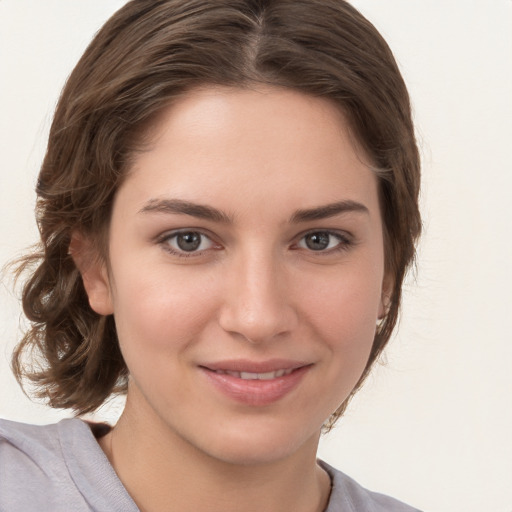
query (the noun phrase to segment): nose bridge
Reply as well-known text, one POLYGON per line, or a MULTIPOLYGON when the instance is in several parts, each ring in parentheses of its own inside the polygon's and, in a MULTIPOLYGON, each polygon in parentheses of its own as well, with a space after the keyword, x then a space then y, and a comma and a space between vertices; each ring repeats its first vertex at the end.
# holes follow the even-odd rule
POLYGON ((221 316, 221 325, 227 331, 238 334, 254 343, 269 340, 292 329, 295 320, 295 316, 288 292, 286 272, 280 261, 271 248, 253 247, 241 252, 233 262, 228 280, 221 316))

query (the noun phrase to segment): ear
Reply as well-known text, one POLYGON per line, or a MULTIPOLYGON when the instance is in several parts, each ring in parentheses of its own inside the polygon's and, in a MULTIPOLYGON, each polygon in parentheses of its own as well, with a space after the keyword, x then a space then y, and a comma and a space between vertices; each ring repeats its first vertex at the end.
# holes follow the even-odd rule
POLYGON ((390 273, 386 273, 384 277, 382 285, 381 298, 379 307, 378 318, 380 320, 384 319, 388 313, 391 305, 391 299, 393 290, 394 282, 394 278, 390 273))
POLYGON ((91 308, 97 313, 105 316, 113 313, 113 306, 110 282, 108 276, 106 265, 99 256, 97 249, 93 247, 92 241, 79 232, 74 232, 71 237, 69 252, 75 264, 81 275, 91 308))

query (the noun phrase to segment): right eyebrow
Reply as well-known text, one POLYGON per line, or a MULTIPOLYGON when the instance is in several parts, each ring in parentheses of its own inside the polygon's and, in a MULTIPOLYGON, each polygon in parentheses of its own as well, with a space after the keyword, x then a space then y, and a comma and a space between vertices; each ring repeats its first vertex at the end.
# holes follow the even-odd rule
POLYGON ((150 213, 154 212, 158 213, 177 214, 182 214, 192 216, 198 218, 226 224, 232 223, 233 219, 225 213, 217 209, 210 206, 177 199, 151 199, 138 213, 150 213))

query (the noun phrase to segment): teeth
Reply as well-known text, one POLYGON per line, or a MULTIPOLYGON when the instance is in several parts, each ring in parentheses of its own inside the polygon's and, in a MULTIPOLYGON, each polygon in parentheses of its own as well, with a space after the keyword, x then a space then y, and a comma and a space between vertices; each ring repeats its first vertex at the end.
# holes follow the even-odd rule
POLYGON ((216 373, 221 374, 226 374, 238 378, 245 380, 270 380, 287 375, 291 374, 294 369, 280 369, 280 370, 262 373, 244 372, 240 372, 225 370, 216 370, 216 373))
POLYGON ((256 380, 259 378, 259 374, 255 373, 247 372, 240 372, 239 375, 240 378, 244 380, 256 380))

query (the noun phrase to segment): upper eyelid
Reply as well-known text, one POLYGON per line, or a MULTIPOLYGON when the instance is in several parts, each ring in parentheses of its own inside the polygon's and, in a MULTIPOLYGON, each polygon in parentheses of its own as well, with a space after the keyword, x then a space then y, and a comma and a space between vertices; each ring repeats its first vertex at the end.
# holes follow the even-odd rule
MULTIPOLYGON (((178 228, 165 231, 155 237, 156 243, 161 243, 181 233, 194 232, 198 233, 208 238, 213 243, 219 245, 224 245, 219 241, 219 237, 205 228, 191 227, 186 227, 184 228, 178 228)), ((309 234, 316 233, 327 233, 338 238, 342 241, 344 240, 348 243, 353 243, 355 239, 354 235, 350 232, 346 230, 327 228, 313 228, 302 231, 291 239, 289 243, 296 243, 309 234)))
POLYGON ((169 230, 162 233, 155 238, 156 243, 163 243, 181 234, 188 233, 197 233, 202 236, 206 238, 213 244, 220 244, 216 241, 216 237, 212 235, 208 232, 203 229, 193 228, 179 228, 177 229, 169 230))
POLYGON ((302 232, 295 236, 293 240, 300 240, 309 234, 320 233, 327 233, 334 236, 338 237, 341 239, 346 239, 349 241, 353 241, 354 235, 347 230, 324 228, 318 228, 314 229, 309 229, 302 232))
POLYGON ((182 233, 190 233, 188 232, 198 233, 208 238, 213 241, 215 241, 215 235, 210 232, 210 231, 203 228, 189 227, 185 227, 187 228, 182 228, 170 229, 162 232, 155 237, 155 239, 157 242, 166 240, 182 233))
POLYGON ((163 233, 155 238, 156 243, 161 246, 164 251, 177 258, 190 258, 199 257, 211 250, 216 248, 219 244, 210 236, 201 229, 187 228, 180 228, 178 229, 170 230, 163 233), (206 249, 202 249, 191 251, 187 251, 173 247, 169 241, 182 233, 197 233, 206 238, 210 241, 212 247, 207 247, 206 249))
POLYGON ((343 230, 317 229, 313 229, 305 232, 301 235, 296 237, 294 242, 290 245, 292 250, 304 250, 318 256, 328 256, 339 252, 348 250, 354 247, 357 243, 353 235, 343 230), (334 247, 328 248, 324 250, 314 251, 310 249, 302 247, 299 245, 308 234, 314 234, 317 233, 326 233, 338 239, 338 243, 334 247))

